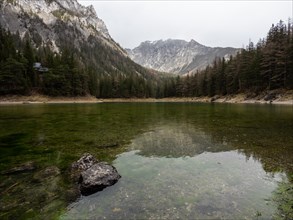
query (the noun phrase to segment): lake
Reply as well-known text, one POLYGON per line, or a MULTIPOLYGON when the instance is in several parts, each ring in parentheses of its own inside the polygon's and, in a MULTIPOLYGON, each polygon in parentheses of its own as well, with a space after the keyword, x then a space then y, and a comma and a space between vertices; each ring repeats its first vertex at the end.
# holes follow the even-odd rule
POLYGON ((173 103, 102 103, 98 104, 45 104, 23 105, 0 105, 0 218, 77 219, 212 219, 218 218, 240 219, 292 219, 293 187, 293 107, 276 105, 173 103), (102 161, 106 161, 115 166, 122 177, 117 184, 92 195, 75 198, 70 186, 70 182, 67 177, 70 164, 78 159, 84 152, 89 152, 102 161), (36 169, 30 172, 7 173, 7 171, 31 160, 36 165, 36 169), (47 178, 42 171, 48 167, 56 167, 60 170, 47 178))

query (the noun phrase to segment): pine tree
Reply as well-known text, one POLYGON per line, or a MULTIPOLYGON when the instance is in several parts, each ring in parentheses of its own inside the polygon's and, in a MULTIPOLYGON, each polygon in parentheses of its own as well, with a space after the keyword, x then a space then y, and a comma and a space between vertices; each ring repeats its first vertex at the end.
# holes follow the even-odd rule
POLYGON ((34 54, 32 46, 29 39, 27 39, 25 43, 25 45, 23 51, 24 57, 27 61, 26 66, 27 77, 28 75, 29 79, 30 86, 34 87, 37 86, 37 79, 36 74, 33 68, 33 65, 35 61, 34 58, 34 54))

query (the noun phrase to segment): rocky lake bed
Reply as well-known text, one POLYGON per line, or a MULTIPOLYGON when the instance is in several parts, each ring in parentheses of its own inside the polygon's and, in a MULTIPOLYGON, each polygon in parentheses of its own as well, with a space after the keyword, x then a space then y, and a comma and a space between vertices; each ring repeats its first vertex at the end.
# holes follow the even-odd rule
POLYGON ((0 218, 80 219, 104 218, 109 219, 154 218, 167 219, 174 217, 183 219, 204 218, 265 218, 291 218, 292 190, 292 109, 290 105, 272 105, 205 103, 105 103, 67 104, 3 105, 0 110, 0 148, 1 152, 0 169, 0 218))

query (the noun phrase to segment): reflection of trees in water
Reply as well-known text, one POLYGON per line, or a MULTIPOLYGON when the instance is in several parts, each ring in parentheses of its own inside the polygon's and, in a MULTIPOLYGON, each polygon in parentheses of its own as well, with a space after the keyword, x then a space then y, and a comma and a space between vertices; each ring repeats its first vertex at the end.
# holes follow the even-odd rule
POLYGON ((210 152, 214 152, 227 151, 232 149, 228 146, 220 143, 214 142, 210 136, 201 131, 189 126, 184 126, 166 125, 157 128, 149 132, 144 133, 134 140, 132 144, 134 148, 140 150, 138 154, 149 157, 153 156, 156 157, 168 157, 172 158, 185 157, 187 156, 192 157, 196 155, 200 154, 206 151, 210 152))
MULTIPOLYGON (((204 152, 217 152, 235 150, 244 155, 249 159, 251 157, 260 162, 264 170, 273 175, 280 172, 285 173, 287 178, 283 178, 278 184, 278 188, 274 191, 270 202, 274 202, 279 210, 275 215, 276 218, 292 219, 292 204, 293 200, 292 171, 292 148, 290 143, 283 143, 282 147, 275 147, 280 145, 274 139, 275 137, 268 137, 265 139, 259 138, 259 132, 254 132, 243 128, 237 129, 232 129, 228 132, 224 129, 216 129, 207 124, 201 124, 191 125, 188 123, 178 123, 176 124, 169 124, 158 127, 137 137, 132 143, 133 148, 138 149, 138 154, 148 157, 165 157, 176 158, 189 156, 192 157, 200 154, 204 152), (195 127, 201 126, 201 130, 195 127)), ((265 136, 266 134, 261 135, 265 136)))
POLYGON ((238 150, 243 153, 248 157, 252 157, 261 162, 265 171, 269 172, 286 171, 292 174, 293 168, 292 162, 293 160, 293 114, 292 107, 288 106, 266 105, 204 104, 185 104, 168 103, 164 104, 160 104, 159 113, 156 117, 158 122, 164 121, 164 125, 173 125, 173 135, 177 135, 184 139, 184 135, 193 139, 192 144, 200 142, 204 134, 209 140, 209 144, 212 145, 210 149, 201 149, 201 144, 199 144, 191 150, 186 150, 191 155, 200 153, 204 150, 212 152, 231 150, 238 150))
POLYGON ((285 172, 292 173, 293 149, 290 142, 278 142, 273 135, 269 137, 265 133, 267 129, 262 129, 262 132, 254 132, 251 130, 243 127, 230 129, 227 130, 223 127, 214 127, 207 123, 191 125, 192 124, 183 122, 179 124, 169 124, 159 127, 154 130, 145 133, 136 138, 133 142, 134 147, 140 150, 139 154, 146 156, 169 157, 175 157, 173 158, 189 156, 191 157, 206 152, 217 152, 235 150, 243 154, 248 158, 252 157, 262 163, 264 171, 272 173, 277 172, 285 172))
POLYGON ((175 157, 194 156, 203 153, 204 151, 213 152, 236 150, 240 153, 244 154, 247 158, 251 157, 260 162, 264 170, 272 175, 279 172, 285 173, 287 178, 282 179, 277 188, 273 193, 271 200, 277 205, 278 211, 275 215, 276 218, 287 219, 292 219, 293 185, 293 163, 293 128, 292 109, 277 107, 279 106, 250 106, 224 105, 216 107, 206 108, 199 106, 186 105, 181 109, 180 114, 176 114, 175 109, 165 109, 163 120, 166 126, 159 126, 154 130, 141 135, 133 142, 140 150, 139 154, 146 156, 169 157, 175 157))
POLYGON ((278 187, 277 188, 273 193, 272 200, 275 202, 278 209, 277 213, 275 215, 276 219, 293 219, 293 211, 292 213, 293 207, 293 194, 292 177, 292 173, 291 176, 291 181, 289 181, 285 179, 283 179, 283 181, 278 183, 278 187))
POLYGON ((253 130, 243 129, 236 129, 225 134, 216 133, 218 134, 212 136, 220 141, 224 135, 225 135, 225 141, 235 149, 238 149, 241 153, 245 154, 247 158, 252 157, 257 160, 262 164, 264 170, 271 173, 278 172, 285 172, 292 173, 293 169, 293 163, 292 165, 293 157, 293 142, 281 140, 281 141, 276 137, 272 135, 270 136, 267 134, 265 129, 263 129, 263 135, 258 132, 253 132, 253 130))
POLYGON ((275 215, 277 220, 278 219, 293 219, 293 211, 292 213, 293 207, 293 177, 292 172, 290 173, 286 172, 286 177, 289 179, 284 178, 283 180, 278 183, 278 185, 277 189, 273 192, 272 197, 272 201, 275 202, 276 206, 277 206, 278 210, 275 215))
MULTIPOLYGON (((293 119, 292 108, 274 106, 194 104, 174 103, 147 104, 139 103, 120 103, 118 104, 81 105, 46 105, 2 108, 1 112, 2 126, 0 126, 1 139, 3 140, 2 153, 7 156, 2 160, 23 162, 37 159, 42 164, 56 165, 61 168, 66 167, 83 153, 88 152, 92 153, 102 160, 113 161, 119 153, 125 152, 124 146, 132 140, 144 156, 173 157, 195 156, 205 151, 214 152, 236 150, 261 162, 265 171, 272 173, 282 171, 286 173, 289 180, 288 186, 292 188, 293 154, 293 119), (14 136, 19 133, 18 127, 29 136, 14 136), (118 147, 104 147, 117 142, 118 147), (30 149, 24 152, 19 149, 25 149, 26 145, 30 149), (40 143, 39 136, 43 137, 40 143)), ((287 191, 281 190, 282 192, 291 193, 286 201, 282 198, 286 195, 278 194, 280 199, 276 201, 283 206, 292 203, 292 190, 287 191)), ((9 168, 10 163, 2 163, 0 169, 9 168)), ((14 200, 12 192, 9 199, 14 200)), ((18 181, 21 177, 15 177, 18 181)))
MULTIPOLYGON (((246 155, 247 158, 252 157, 257 160, 262 164, 264 170, 271 173, 278 172, 287 172, 292 173, 293 169, 293 142, 283 140, 281 141, 273 135, 266 134, 266 129, 262 129, 262 134, 259 132, 243 128, 239 129, 235 128, 227 132, 220 130, 211 132, 212 140, 217 143, 225 143, 231 146, 231 148, 237 150, 242 153, 246 155)), ((288 137, 289 140, 293 138, 288 137)))

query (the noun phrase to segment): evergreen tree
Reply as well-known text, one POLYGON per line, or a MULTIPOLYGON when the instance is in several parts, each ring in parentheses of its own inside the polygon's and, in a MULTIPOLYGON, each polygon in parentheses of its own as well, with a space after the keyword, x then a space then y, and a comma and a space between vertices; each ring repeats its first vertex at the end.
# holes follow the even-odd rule
POLYGON ((33 87, 37 86, 37 79, 36 74, 33 68, 33 65, 35 61, 34 58, 34 54, 32 46, 29 39, 27 39, 25 43, 25 45, 23 51, 24 57, 27 61, 26 66, 26 71, 29 78, 29 82, 30 86, 34 86, 33 87))

